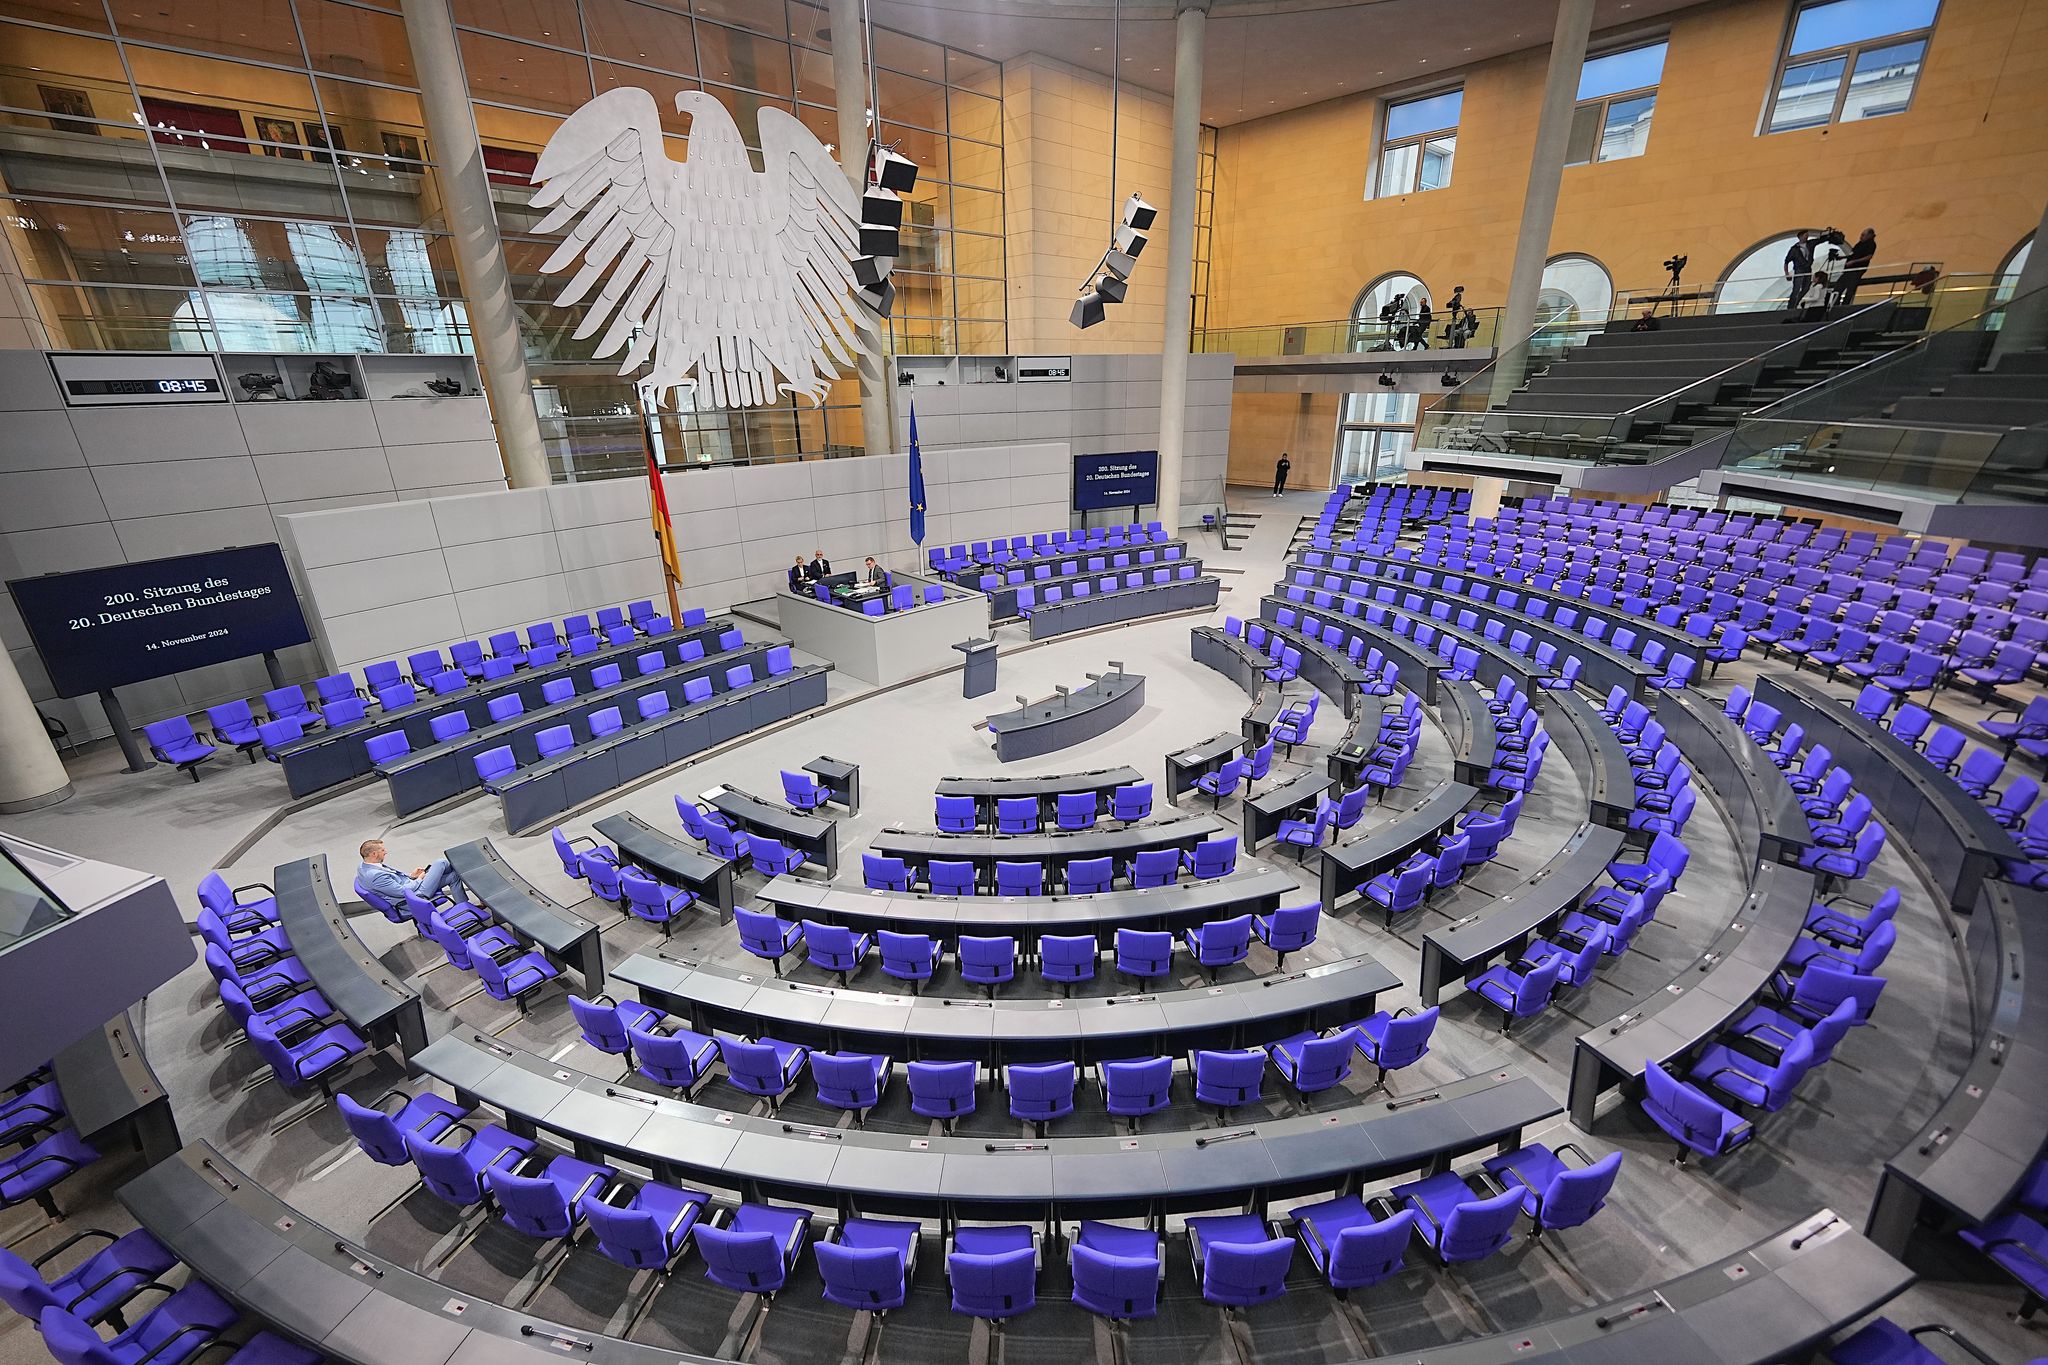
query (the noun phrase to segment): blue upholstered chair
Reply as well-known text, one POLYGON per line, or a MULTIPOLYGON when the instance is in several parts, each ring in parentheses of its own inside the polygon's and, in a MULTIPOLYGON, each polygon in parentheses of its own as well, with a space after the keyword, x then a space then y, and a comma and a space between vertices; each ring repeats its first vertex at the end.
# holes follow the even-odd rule
POLYGON ((1028 1227, 962 1225, 955 1230, 947 1258, 947 1271, 954 1313, 996 1322, 1029 1311, 1035 1304, 1037 1253, 1032 1232, 1028 1227))
POLYGON ((698 1223, 693 1239, 706 1263, 706 1278, 736 1292, 760 1294, 771 1300, 784 1286, 805 1244, 813 1214, 808 1210, 742 1202, 722 1226, 708 1221, 698 1223))
POLYGON ((872 936, 864 932, 857 932, 846 926, 827 924, 807 919, 802 922, 802 936, 807 948, 808 960, 811 965, 838 974, 841 987, 847 986, 852 975, 860 969, 873 946, 872 936))
POLYGON ((1047 982, 1060 985, 1064 994, 1070 995, 1074 984, 1091 980, 1095 977, 1100 948, 1092 934, 1042 936, 1037 943, 1041 978, 1047 982))
POLYGON ((833 1238, 814 1242, 814 1255, 824 1282, 823 1298, 845 1307, 880 1315, 905 1304, 914 1272, 920 1229, 919 1223, 854 1217, 844 1220, 833 1238))
POLYGON ((1129 1228, 1106 1222, 1083 1220, 1070 1249, 1074 1303, 1116 1323, 1154 1317, 1157 1313, 1164 1268, 1161 1240, 1151 1228, 1129 1228))
POLYGON ((1412 1209, 1402 1209, 1386 1219, 1377 1219, 1359 1195, 1348 1195, 1293 1210, 1295 1232, 1315 1268, 1341 1298, 1351 1290, 1377 1284, 1403 1271, 1405 1250, 1418 1217, 1412 1209))
POLYGON ((906 1065, 906 1078, 912 1112, 918 1116, 940 1120, 949 1133, 958 1117, 973 1113, 976 1107, 977 1067, 973 1061, 931 1062, 911 1061, 906 1065))
POLYGON ((721 1059, 725 1066, 728 1080, 738 1089, 769 1101, 770 1113, 775 1113, 804 1070, 809 1056, 809 1048, 767 1037, 753 1040, 720 1036, 717 1040, 721 1059))
POLYGON ((1278 967, 1284 972, 1288 954, 1306 947, 1316 941, 1320 924, 1321 902, 1311 902, 1304 905, 1277 908, 1271 915, 1255 915, 1253 925, 1258 938, 1278 955, 1278 967))
POLYGON ((1009 1098, 1009 1111, 1012 1117, 1032 1124, 1038 1136, 1044 1137, 1046 1123, 1073 1113, 1077 1067, 1071 1060, 1039 1064, 1011 1064, 1006 1069, 1006 1082, 1009 1098))
POLYGON ((1190 1250, 1204 1300, 1233 1311, 1271 1301, 1283 1293, 1296 1242, 1290 1238, 1275 1238, 1265 1219, 1255 1213, 1188 1218, 1187 1227, 1190 1250))
POLYGON ((1478 1196, 1457 1172, 1448 1171, 1396 1186, 1390 1193, 1418 1215, 1415 1227, 1419 1236, 1444 1265, 1483 1259, 1508 1245, 1525 1195, 1519 1187, 1492 1196, 1478 1196))
POLYGON ((1128 1119, 1132 1133, 1137 1132, 1141 1117, 1169 1108, 1174 1063, 1170 1057, 1153 1057, 1140 1059, 1105 1061, 1098 1066, 1098 1078, 1105 1095, 1107 1112, 1128 1119))
POLYGON ((1196 1051, 1194 1058, 1195 1098, 1200 1103, 1217 1106, 1226 1122, 1234 1107, 1261 1101, 1263 1076, 1268 1061, 1266 1052, 1258 1047, 1226 1051, 1196 1051))
POLYGON ((937 939, 922 934, 879 930, 876 935, 881 967, 884 974, 894 979, 910 982, 914 993, 934 975, 942 947, 937 939))
POLYGON ((881 1055, 839 1052, 812 1052, 809 1062, 819 1101, 827 1106, 852 1112, 857 1126, 864 1126, 866 1113, 878 1103, 892 1073, 891 1059, 881 1055))

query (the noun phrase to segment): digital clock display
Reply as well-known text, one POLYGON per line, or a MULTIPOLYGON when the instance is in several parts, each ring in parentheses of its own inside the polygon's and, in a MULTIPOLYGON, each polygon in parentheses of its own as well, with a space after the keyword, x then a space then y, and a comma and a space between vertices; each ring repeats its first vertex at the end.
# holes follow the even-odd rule
POLYGON ((100 396, 126 396, 147 397, 221 393, 221 386, 217 379, 209 377, 167 378, 70 379, 65 381, 68 394, 79 397, 100 396))

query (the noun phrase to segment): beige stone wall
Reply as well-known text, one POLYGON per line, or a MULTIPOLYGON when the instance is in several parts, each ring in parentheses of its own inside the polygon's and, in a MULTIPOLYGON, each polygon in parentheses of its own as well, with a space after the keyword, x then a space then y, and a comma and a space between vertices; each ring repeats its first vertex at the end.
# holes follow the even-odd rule
MULTIPOLYGON (((1786 0, 1722 0, 1677 12, 1645 155, 1565 170, 1549 253, 1585 253, 1604 263, 1620 288, 1661 284, 1660 260, 1674 251, 1692 256, 1686 282, 1710 282, 1755 243, 1799 225, 1876 226, 1882 261, 1939 260, 1952 272, 1991 272, 2038 221, 2048 174, 2048 127, 2042 90, 2048 79, 2048 5, 2007 0, 1944 0, 1910 109, 1898 114, 1826 128, 1757 136, 1786 22, 1786 0)), ((1548 54, 1540 47, 1462 70, 1465 94, 1452 185, 1442 190, 1378 199, 1365 197, 1379 91, 1231 126, 1220 133, 1209 324, 1217 328, 1343 318, 1362 288, 1389 270, 1414 272, 1439 300, 1462 282, 1476 306, 1499 306, 1505 291, 1548 54)))
POLYGON ((1110 176, 1111 90, 1104 78, 1040 56, 1025 55, 1004 63, 1005 189, 1010 352, 1016 353, 1158 353, 1163 333, 1165 236, 1171 148, 1170 101, 1125 86, 1119 97, 1116 176, 1110 176), (1073 329, 1068 317, 1076 293, 1108 243, 1114 213, 1133 190, 1161 211, 1152 242, 1133 275, 1130 300, 1112 308, 1106 321, 1084 332, 1073 329))

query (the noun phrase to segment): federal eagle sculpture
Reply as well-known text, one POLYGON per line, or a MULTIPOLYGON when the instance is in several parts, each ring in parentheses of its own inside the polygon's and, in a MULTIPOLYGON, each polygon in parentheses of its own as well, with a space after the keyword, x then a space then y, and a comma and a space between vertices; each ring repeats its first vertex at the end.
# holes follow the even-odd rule
POLYGON ((820 403, 842 367, 874 346, 875 318, 858 299, 851 259, 858 249, 859 193, 817 139, 796 117, 769 107, 758 111, 763 170, 754 172, 736 124, 716 97, 696 90, 677 94, 676 108, 691 118, 685 162, 667 155, 656 100, 642 88, 619 88, 598 96, 570 116, 551 137, 534 170, 534 208, 552 209, 534 230, 544 235, 574 225, 541 269, 554 275, 582 262, 555 302, 564 308, 589 300, 574 337, 599 337, 594 354, 605 358, 623 351, 622 376, 652 362, 644 382, 660 400, 690 386, 707 407, 764 406, 786 391, 820 403))

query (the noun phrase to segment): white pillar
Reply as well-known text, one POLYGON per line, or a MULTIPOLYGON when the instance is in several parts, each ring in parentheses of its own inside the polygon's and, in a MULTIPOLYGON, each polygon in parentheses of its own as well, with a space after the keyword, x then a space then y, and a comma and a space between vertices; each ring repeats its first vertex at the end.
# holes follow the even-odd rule
POLYGON ((1160 394, 1158 519, 1173 532, 1182 526, 1182 484, 1193 279, 1194 244, 1205 28, 1210 0, 1177 0, 1176 42, 1170 183, 1167 216, 1164 321, 1160 394))
POLYGON ((56 752, 8 651, 0 648, 0 814, 27 811, 59 802, 73 794, 65 767, 56 752))
POLYGON ((1522 382, 1526 369, 1526 351, 1516 350, 1533 328, 1576 101, 1576 96, 1593 16, 1594 0, 1560 0, 1551 48, 1508 289, 1496 342, 1499 351, 1491 397, 1498 404, 1522 382))
MULTIPOLYGON (((830 0, 831 49, 841 164, 858 192, 864 188, 866 163, 869 149, 868 108, 869 84, 863 54, 864 29, 861 0, 830 0)), ((877 353, 861 355, 857 364, 864 446, 868 454, 882 454, 896 450, 893 347, 888 319, 878 319, 877 353)), ((931 168, 921 167, 920 174, 930 174, 931 168)))
POLYGON ((407 35, 419 83, 421 103, 457 264, 465 292, 473 343, 509 483, 514 488, 544 487, 551 481, 489 185, 447 0, 401 0, 407 35))

